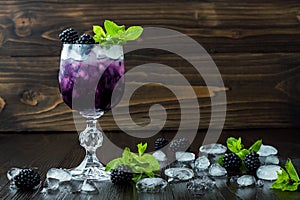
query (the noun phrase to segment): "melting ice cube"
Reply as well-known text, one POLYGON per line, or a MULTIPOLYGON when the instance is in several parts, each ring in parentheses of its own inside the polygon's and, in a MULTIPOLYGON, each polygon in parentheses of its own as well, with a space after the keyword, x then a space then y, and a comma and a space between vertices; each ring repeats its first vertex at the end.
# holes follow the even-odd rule
POLYGON ((195 154, 190 152, 183 152, 179 151, 181 152, 176 152, 175 155, 177 161, 182 162, 190 162, 195 160, 195 154))
POLYGON ((162 191, 167 185, 167 183, 164 179, 160 178, 146 178, 142 179, 136 183, 136 187, 139 192, 145 192, 154 193, 162 191))
POLYGON ((50 178, 59 180, 61 182, 70 181, 72 177, 70 172, 66 170, 62 169, 55 168, 51 168, 47 173, 46 178, 50 178))
POLYGON ((192 170, 188 168, 168 168, 170 169, 166 169, 165 172, 164 172, 166 176, 170 177, 169 182, 172 181, 185 181, 190 179, 194 177, 194 173, 193 170, 192 170))
POLYGON ((257 169, 256 174, 258 178, 265 180, 270 180, 268 181, 276 180, 277 178, 277 172, 280 172, 281 170, 280 166, 276 165, 263 165, 265 166, 261 166, 257 169))
POLYGON ((160 150, 155 151, 152 155, 157 159, 157 160, 161 162, 166 161, 167 161, 167 157, 165 153, 160 150))
POLYGON ((209 174, 212 176, 223 176, 227 174, 227 173, 226 169, 221 166, 220 164, 216 163, 212 164, 209 168, 209 174))
POLYGON ((205 170, 209 167, 210 163, 209 159, 205 156, 200 156, 202 157, 198 157, 195 162, 194 169, 197 171, 201 171, 205 170))
POLYGON ((199 195, 203 194, 207 191, 214 189, 215 185, 216 185, 214 181, 212 181, 208 176, 205 176, 201 177, 191 180, 187 183, 187 187, 188 191, 195 195, 199 195))
POLYGON ((214 143, 212 144, 204 145, 199 148, 199 151, 204 154, 206 155, 211 154, 215 155, 216 154, 223 154, 227 151, 227 147, 221 144, 214 143))
POLYGON ((13 181, 14 177, 18 175, 22 169, 18 168, 12 168, 8 170, 7 175, 8 180, 13 181))
POLYGON ((264 156, 264 157, 272 155, 276 155, 278 152, 278 151, 275 147, 268 145, 264 145, 262 144, 258 152, 257 152, 260 156, 264 156))
POLYGON ((255 177, 254 177, 250 175, 244 175, 242 176, 237 179, 238 186, 239 185, 241 187, 245 187, 253 185, 257 182, 256 181, 255 177))

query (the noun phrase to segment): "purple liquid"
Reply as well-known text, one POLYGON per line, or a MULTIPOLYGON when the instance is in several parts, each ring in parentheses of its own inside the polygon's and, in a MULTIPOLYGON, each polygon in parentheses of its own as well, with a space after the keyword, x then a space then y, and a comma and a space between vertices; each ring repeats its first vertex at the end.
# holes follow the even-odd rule
MULTIPOLYGON (((86 57, 83 59, 78 59, 76 55, 71 54, 66 59, 62 56, 60 64, 59 80, 61 96, 66 104, 72 109, 80 111, 84 111, 94 109, 105 111, 109 110, 119 102, 123 94, 124 80, 124 62, 123 55, 116 59, 109 58, 104 53, 103 55, 100 48, 98 45, 96 49, 84 49, 83 55, 86 57)), ((68 53, 74 51, 68 47, 68 53)))

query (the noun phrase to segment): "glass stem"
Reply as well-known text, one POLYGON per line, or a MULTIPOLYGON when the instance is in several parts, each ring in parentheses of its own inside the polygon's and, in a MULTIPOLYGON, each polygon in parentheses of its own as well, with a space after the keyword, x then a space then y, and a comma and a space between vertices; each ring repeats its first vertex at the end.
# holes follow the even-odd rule
POLYGON ((79 138, 81 146, 83 146, 86 150, 86 154, 88 161, 98 160, 95 153, 98 147, 102 146, 103 138, 102 134, 97 128, 97 120, 95 119, 87 119, 86 122, 87 123, 86 128, 82 133, 81 131, 79 138))

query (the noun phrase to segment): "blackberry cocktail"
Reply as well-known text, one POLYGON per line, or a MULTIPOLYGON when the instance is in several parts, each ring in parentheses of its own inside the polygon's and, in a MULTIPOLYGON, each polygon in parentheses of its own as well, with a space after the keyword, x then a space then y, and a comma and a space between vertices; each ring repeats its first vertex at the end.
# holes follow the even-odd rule
POLYGON ((96 149, 102 145, 103 139, 103 135, 97 128, 97 119, 101 117, 104 113, 118 104, 122 97, 124 85, 124 66, 123 45, 129 40, 135 40, 140 36, 143 30, 141 26, 135 26, 125 29, 124 25, 120 26, 109 20, 105 20, 104 25, 104 29, 100 26, 93 26, 93 31, 95 35, 92 38, 89 34, 84 34, 79 37, 77 32, 72 28, 66 29, 58 36, 63 43, 60 63, 59 80, 60 92, 64 101, 70 108, 79 112, 86 120, 87 125, 84 131, 80 132, 79 137, 80 144, 86 149, 86 155, 81 164, 77 167, 69 170, 74 180, 88 180, 105 181, 110 180, 110 176, 109 172, 105 172, 103 165, 100 163, 96 155, 96 149))
POLYGON ((89 179, 101 181, 110 179, 109 174, 105 172, 103 166, 98 160, 95 153, 96 149, 102 145, 103 138, 102 134, 96 127, 97 119, 103 115, 105 111, 109 110, 118 103, 122 96, 124 81, 124 62, 122 46, 115 45, 107 49, 102 48, 99 44, 64 44, 61 55, 59 78, 59 82, 61 95, 64 101, 71 109, 76 110, 86 119, 87 125, 86 129, 80 133, 80 144, 86 149, 87 153, 83 163, 70 171, 74 179, 80 180, 89 179))

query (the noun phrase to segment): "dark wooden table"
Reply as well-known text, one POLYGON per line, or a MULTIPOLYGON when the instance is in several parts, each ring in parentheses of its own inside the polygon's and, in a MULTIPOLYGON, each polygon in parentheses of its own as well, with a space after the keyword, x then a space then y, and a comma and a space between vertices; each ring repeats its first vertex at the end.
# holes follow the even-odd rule
MULTIPOLYGON (((102 184, 100 189, 99 194, 77 194, 65 192, 54 193, 47 195, 40 193, 41 187, 38 191, 32 192, 21 192, 10 188, 6 175, 7 170, 12 167, 38 167, 44 181, 46 171, 53 167, 58 167, 69 168, 78 165, 84 155, 84 151, 79 145, 76 133, 54 133, 43 134, 29 133, 24 134, 20 133, 0 134, 0 199, 190 199, 197 198, 190 195, 185 187, 185 183, 169 184, 164 192, 156 194, 138 193, 132 185, 116 186, 110 183, 102 184)), ((242 137, 244 145, 248 146, 256 140, 262 138, 264 143, 276 146, 279 151, 281 165, 283 165, 287 158, 291 158, 299 172, 300 166, 299 130, 295 129, 275 129, 273 130, 259 129, 248 131, 224 131, 218 141, 223 144, 228 136, 242 137)), ((217 188, 206 193, 201 199, 300 199, 300 192, 283 192, 269 189, 271 182, 265 182, 264 187, 260 188, 253 187, 235 190, 228 186, 226 177, 219 179, 215 179, 217 184, 217 188)), ((126 141, 127 136, 119 132, 110 132, 106 134, 112 141, 121 146, 125 145, 126 143, 120 144, 115 141, 126 141)), ((202 141, 205 131, 200 131, 197 137, 192 144, 192 151, 198 154, 198 148, 202 141)), ((131 148, 138 142, 133 140, 127 143, 131 148)), ((163 133, 165 137, 172 138, 172 132, 163 133)), ((109 154, 104 149, 98 152, 100 155, 109 154)), ((148 141, 151 151, 151 143, 154 141, 148 141)))

